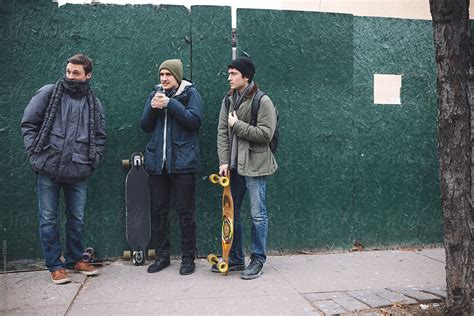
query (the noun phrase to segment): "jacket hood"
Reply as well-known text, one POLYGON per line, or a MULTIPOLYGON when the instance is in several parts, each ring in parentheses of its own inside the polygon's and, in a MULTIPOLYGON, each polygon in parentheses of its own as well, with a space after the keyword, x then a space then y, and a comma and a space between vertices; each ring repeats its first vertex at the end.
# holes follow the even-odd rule
MULTIPOLYGON (((183 79, 180 84, 177 91, 176 90, 175 96, 177 96, 181 94, 188 88, 193 86, 193 85, 192 81, 185 79, 183 79)), ((161 91, 163 90, 161 84, 159 84, 155 86, 155 91, 161 91)))

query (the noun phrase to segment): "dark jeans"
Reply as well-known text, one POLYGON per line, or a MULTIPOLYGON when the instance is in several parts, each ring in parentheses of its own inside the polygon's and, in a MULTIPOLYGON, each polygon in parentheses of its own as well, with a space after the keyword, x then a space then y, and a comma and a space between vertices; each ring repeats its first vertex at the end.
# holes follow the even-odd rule
POLYGON ((73 183, 57 183, 53 181, 49 177, 38 174, 37 180, 38 190, 39 218, 39 228, 41 244, 45 258, 45 263, 50 272, 72 265, 81 259, 84 250, 81 239, 84 227, 84 212, 86 201, 86 197, 87 185, 85 181, 73 183), (66 252, 64 253, 65 265, 60 259, 62 253, 60 239, 59 201, 61 188, 63 190, 65 199, 66 207, 65 211, 66 215, 66 252))
POLYGON ((188 173, 186 174, 174 174, 150 175, 149 180, 149 184, 151 200, 151 215, 152 225, 151 230, 152 234, 151 239, 151 246, 155 248, 156 254, 156 258, 170 258, 169 224, 170 200, 171 194, 173 194, 175 209, 178 216, 181 230, 181 254, 183 259, 188 258, 194 260, 196 251, 196 232, 195 209, 195 173, 188 173))

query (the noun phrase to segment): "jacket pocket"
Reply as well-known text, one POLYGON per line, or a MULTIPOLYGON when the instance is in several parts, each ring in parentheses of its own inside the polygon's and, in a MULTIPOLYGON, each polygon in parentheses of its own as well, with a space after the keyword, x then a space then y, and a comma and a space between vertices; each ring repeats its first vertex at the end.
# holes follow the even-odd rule
POLYGON ((89 176, 92 171, 93 163, 89 160, 88 156, 76 153, 72 153, 72 160, 71 165, 69 169, 69 177, 73 179, 84 179, 88 176, 89 176))
POLYGON ((48 144, 48 145, 44 147, 42 151, 38 153, 33 152, 33 153, 30 157, 30 162, 33 170, 40 172, 52 177, 56 174, 58 168, 60 157, 61 149, 56 145, 52 144, 48 144))
POLYGON ((178 170, 188 169, 192 169, 196 168, 196 149, 194 143, 190 141, 175 141, 173 145, 173 154, 175 169, 178 170))
POLYGON ((146 147, 146 148, 144 156, 144 165, 146 170, 150 172, 154 172, 157 168, 156 146, 154 143, 153 143, 149 143, 146 147))
POLYGON ((267 171, 269 166, 269 151, 266 145, 261 146, 257 145, 248 149, 247 164, 248 172, 253 173, 261 173, 267 171))

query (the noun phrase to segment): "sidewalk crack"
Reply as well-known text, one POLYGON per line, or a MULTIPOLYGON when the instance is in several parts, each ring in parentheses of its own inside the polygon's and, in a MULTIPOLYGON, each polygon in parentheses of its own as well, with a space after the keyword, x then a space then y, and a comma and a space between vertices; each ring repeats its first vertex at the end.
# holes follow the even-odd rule
POLYGON ((443 264, 445 264, 445 262, 441 260, 434 258, 426 254, 422 253, 417 253, 417 254, 433 260, 439 262, 443 264))
POLYGON ((81 282, 81 286, 78 289, 76 293, 64 315, 68 315, 70 312, 74 304, 77 300, 80 295, 81 291, 86 288, 86 284, 89 283, 89 279, 92 277, 87 276, 84 281, 81 282))

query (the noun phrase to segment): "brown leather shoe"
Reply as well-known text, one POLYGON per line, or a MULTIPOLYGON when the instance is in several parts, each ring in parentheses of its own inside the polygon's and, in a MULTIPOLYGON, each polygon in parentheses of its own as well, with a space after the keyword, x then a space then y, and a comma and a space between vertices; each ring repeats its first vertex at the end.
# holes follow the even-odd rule
POLYGON ((91 265, 82 261, 78 261, 74 266, 73 269, 76 271, 88 276, 97 274, 98 270, 91 265))
POLYGON ((64 269, 61 268, 52 272, 51 273, 51 278, 54 284, 61 284, 70 282, 71 280, 70 278, 64 269))

